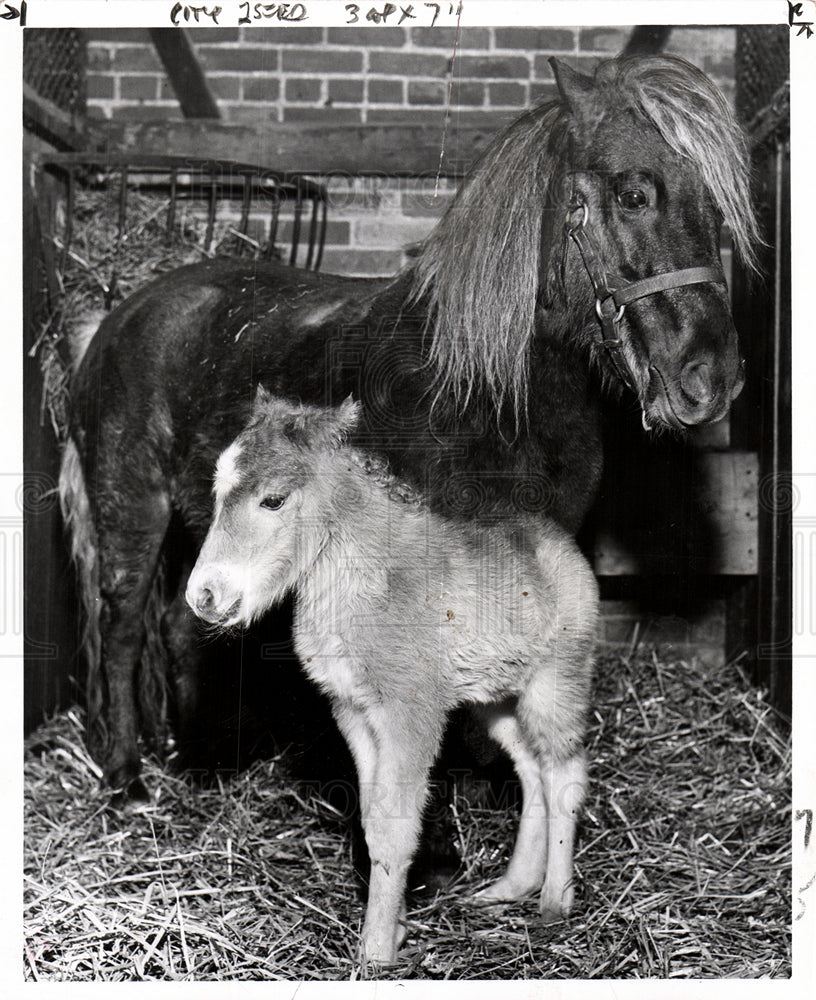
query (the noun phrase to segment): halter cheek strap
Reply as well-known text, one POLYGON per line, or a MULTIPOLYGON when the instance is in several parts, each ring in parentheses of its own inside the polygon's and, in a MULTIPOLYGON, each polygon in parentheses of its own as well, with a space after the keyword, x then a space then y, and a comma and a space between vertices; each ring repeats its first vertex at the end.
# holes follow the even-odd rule
POLYGON ((660 273, 631 282, 606 270, 601 254, 586 227, 589 220, 589 207, 583 203, 574 208, 567 216, 566 225, 567 232, 577 246, 593 286, 596 300, 595 307, 601 325, 598 334, 597 342, 604 347, 618 375, 627 387, 636 392, 636 379, 623 353, 619 327, 627 305, 635 300, 672 288, 707 282, 726 283, 721 267, 701 266, 660 273), (574 224, 571 219, 577 210, 581 210, 581 218, 574 224))

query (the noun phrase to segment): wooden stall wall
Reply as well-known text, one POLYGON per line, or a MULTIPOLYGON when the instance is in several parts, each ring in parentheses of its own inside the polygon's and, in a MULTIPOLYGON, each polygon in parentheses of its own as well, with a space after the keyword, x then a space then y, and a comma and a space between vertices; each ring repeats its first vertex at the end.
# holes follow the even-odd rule
POLYGON ((733 652, 746 647, 756 680, 767 687, 773 704, 789 715, 791 702, 792 602, 793 569, 792 536, 796 495, 792 481, 791 454, 791 406, 790 129, 788 39, 786 26, 754 26, 741 28, 737 37, 737 109, 751 137, 755 202, 759 210, 763 244, 760 259, 762 273, 759 279, 737 268, 733 280, 735 318, 740 329, 748 376, 745 389, 734 405, 732 420, 735 444, 758 453, 758 509, 757 572, 737 587, 730 602, 728 648, 733 652))
POLYGON ((59 294, 54 244, 48 239, 57 205, 65 194, 49 182, 35 192, 32 165, 42 153, 85 145, 85 34, 72 28, 25 33, 24 42, 23 286, 24 399, 23 432, 25 474, 23 495, 24 613, 25 684, 24 689, 24 725, 29 730, 48 713, 77 699, 79 692, 73 681, 83 668, 77 657, 79 623, 73 569, 69 562, 56 492, 59 470, 57 432, 47 406, 44 389, 44 373, 49 367, 42 339, 54 319, 59 294))

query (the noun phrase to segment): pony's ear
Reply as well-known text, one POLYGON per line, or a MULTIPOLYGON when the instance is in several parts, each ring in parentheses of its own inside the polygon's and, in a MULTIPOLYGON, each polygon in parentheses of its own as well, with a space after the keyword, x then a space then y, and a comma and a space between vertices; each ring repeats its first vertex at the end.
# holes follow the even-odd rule
POLYGON ((270 401, 272 397, 271 395, 261 383, 258 383, 252 407, 253 413, 258 411, 262 407, 267 405, 270 401))
POLYGON ((593 78, 579 72, 566 63, 554 57, 550 57, 549 61, 554 73, 556 84, 560 95, 564 103, 578 124, 584 128, 591 128, 597 120, 597 108, 596 103, 597 91, 593 78))

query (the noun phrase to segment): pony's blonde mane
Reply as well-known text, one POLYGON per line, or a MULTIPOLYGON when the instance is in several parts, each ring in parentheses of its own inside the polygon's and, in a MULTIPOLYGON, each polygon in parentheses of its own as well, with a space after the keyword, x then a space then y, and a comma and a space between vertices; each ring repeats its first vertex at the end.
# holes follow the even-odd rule
POLYGON ((559 103, 552 102, 531 110, 513 123, 485 150, 442 219, 427 239, 415 265, 414 296, 428 302, 431 361, 438 371, 440 384, 452 390, 456 397, 468 396, 478 382, 485 381, 501 405, 507 391, 517 405, 526 386, 529 343, 534 328, 542 234, 542 215, 563 154, 556 126, 563 117, 559 103))
MULTIPOLYGON (((431 363, 437 371, 439 388, 451 392, 460 403, 466 402, 476 387, 483 385, 499 408, 508 400, 518 416, 526 406, 530 344, 534 333, 542 254, 550 249, 543 245, 542 219, 564 162, 568 114, 562 102, 554 100, 532 109, 514 122, 489 145, 461 187, 451 206, 427 239, 414 266, 413 298, 427 303, 431 363)), ((708 194, 730 229, 736 250, 749 267, 755 268, 754 246, 759 238, 750 198, 748 157, 745 139, 721 93, 700 70, 678 57, 657 56, 638 59, 615 59, 600 64, 596 72, 597 95, 614 112, 631 107, 653 124, 669 147, 696 166, 708 194)))

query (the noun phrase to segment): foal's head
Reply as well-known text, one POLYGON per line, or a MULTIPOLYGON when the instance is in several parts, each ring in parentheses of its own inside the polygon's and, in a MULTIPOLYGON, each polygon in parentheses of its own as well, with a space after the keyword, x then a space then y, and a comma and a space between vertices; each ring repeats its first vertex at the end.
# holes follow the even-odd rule
POLYGON ((200 618, 223 627, 250 624, 284 596, 313 565, 326 542, 342 498, 338 476, 338 449, 358 419, 359 405, 349 399, 335 410, 296 405, 274 398, 259 386, 250 423, 218 459, 214 480, 214 517, 187 586, 186 601, 200 618))

